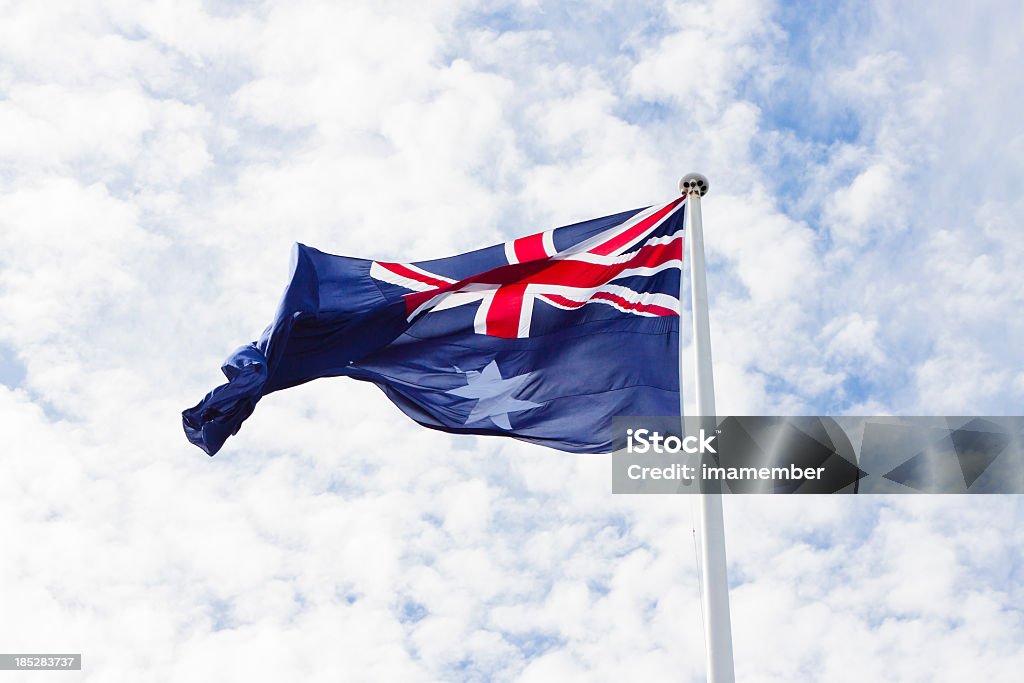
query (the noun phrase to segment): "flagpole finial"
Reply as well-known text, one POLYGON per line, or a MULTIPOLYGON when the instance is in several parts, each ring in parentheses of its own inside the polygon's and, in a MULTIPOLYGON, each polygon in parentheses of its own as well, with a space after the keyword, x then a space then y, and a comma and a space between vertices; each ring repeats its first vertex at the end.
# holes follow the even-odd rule
POLYGON ((704 175, 697 173, 687 173, 679 182, 679 189, 681 194, 686 195, 696 193, 701 197, 707 194, 709 187, 709 182, 704 175))

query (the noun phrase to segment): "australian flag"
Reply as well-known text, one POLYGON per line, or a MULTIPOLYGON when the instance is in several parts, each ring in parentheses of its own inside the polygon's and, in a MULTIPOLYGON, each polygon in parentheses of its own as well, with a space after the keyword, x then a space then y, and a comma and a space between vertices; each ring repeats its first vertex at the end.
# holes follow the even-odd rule
POLYGON ((398 408, 421 425, 448 432, 507 436, 569 452, 594 453, 611 451, 611 417, 618 415, 678 415, 679 290, 682 267, 685 197, 668 203, 582 222, 448 258, 410 263, 375 261, 332 255, 298 243, 294 250, 290 281, 271 325, 257 341, 237 349, 221 367, 229 381, 210 392, 198 405, 182 412, 187 439, 212 456, 241 425, 264 395, 322 377, 343 376, 375 383, 398 408))

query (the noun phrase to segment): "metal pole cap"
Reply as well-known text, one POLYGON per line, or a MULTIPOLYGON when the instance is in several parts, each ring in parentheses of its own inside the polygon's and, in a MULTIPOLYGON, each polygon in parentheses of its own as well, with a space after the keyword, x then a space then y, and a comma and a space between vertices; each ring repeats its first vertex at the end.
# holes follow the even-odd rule
POLYGON ((707 194, 709 187, 709 183, 707 179, 704 175, 697 173, 687 173, 679 182, 679 192, 684 195, 695 193, 702 197, 707 194))

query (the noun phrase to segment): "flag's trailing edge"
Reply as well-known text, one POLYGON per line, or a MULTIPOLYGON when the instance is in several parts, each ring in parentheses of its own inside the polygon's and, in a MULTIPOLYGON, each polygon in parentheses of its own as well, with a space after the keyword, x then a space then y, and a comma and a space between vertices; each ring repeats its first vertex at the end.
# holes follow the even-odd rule
POLYGON ((262 396, 321 377, 346 376, 376 384, 407 415, 424 426, 449 432, 504 435, 574 453, 611 451, 611 418, 616 415, 678 415, 678 318, 685 200, 681 197, 669 203, 574 224, 450 258, 412 263, 381 262, 331 255, 298 243, 294 249, 290 280, 273 322, 258 341, 237 349, 221 367, 229 381, 210 392, 198 405, 182 412, 187 439, 213 456, 251 413, 262 396))

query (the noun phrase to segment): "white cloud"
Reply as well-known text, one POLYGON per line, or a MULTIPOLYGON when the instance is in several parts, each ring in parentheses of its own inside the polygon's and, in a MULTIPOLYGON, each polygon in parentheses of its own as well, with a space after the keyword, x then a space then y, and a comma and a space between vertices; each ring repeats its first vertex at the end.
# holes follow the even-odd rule
POLYGON ((876 364, 884 363, 885 355, 877 341, 879 322, 876 318, 868 319, 857 313, 851 313, 843 318, 836 318, 829 322, 822 331, 819 341, 824 343, 829 354, 841 360, 858 361, 865 361, 876 364))
POLYGON ((698 121, 708 119, 728 104, 739 81, 747 77, 764 78, 771 64, 765 62, 762 50, 770 44, 775 32, 767 3, 731 0, 727 2, 705 3, 666 3, 666 10, 673 29, 633 68, 630 83, 633 92, 653 100, 676 99, 684 109, 696 108, 698 121))

